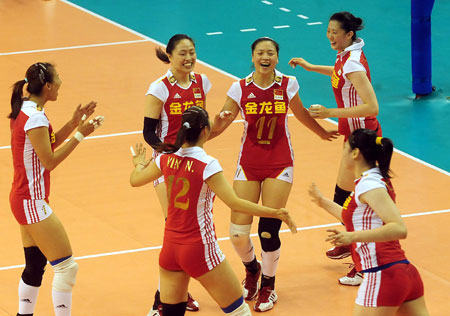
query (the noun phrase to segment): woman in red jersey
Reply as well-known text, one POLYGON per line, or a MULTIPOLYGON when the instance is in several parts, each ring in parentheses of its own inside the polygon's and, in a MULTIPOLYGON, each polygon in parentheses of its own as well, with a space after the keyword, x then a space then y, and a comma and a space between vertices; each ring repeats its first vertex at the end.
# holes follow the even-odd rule
POLYGON ((71 312, 72 292, 78 267, 72 256, 71 245, 63 226, 49 204, 50 184, 50 172, 64 160, 86 136, 92 133, 102 122, 103 118, 99 117, 88 122, 84 121, 95 111, 96 103, 92 102, 83 107, 78 106, 71 119, 55 133, 45 113, 44 107, 48 101, 56 101, 62 81, 53 64, 39 62, 29 67, 23 80, 14 83, 11 101, 12 112, 8 115, 11 121, 11 146, 14 170, 14 178, 10 195, 10 203, 12 211, 19 224, 25 256, 25 267, 19 283, 19 307, 18 316, 33 315, 38 294, 47 261, 52 265, 54 273, 52 292, 54 308, 56 316, 69 316, 71 312), (66 139, 76 128, 77 130, 71 139, 62 145, 66 139), (29 95, 26 99, 23 95, 24 86, 29 95))
POLYGON ((239 198, 225 179, 219 162, 204 151, 202 147, 210 134, 210 124, 207 112, 199 107, 191 107, 182 114, 182 120, 175 144, 162 143, 154 147, 160 152, 165 152, 150 163, 145 160, 145 149, 140 145, 136 145, 136 156, 132 158, 135 169, 131 172, 130 181, 133 186, 141 186, 163 176, 167 184, 168 198, 168 216, 166 221, 163 246, 159 258, 160 268, 162 315, 178 316, 185 314, 188 284, 191 277, 199 281, 227 315, 240 316, 251 316, 250 311, 243 298, 240 283, 218 245, 212 217, 212 207, 215 194, 230 207, 238 212, 257 216, 272 217, 286 222, 293 233, 296 233, 296 226, 284 208, 276 209, 259 205, 239 198))
POLYGON ((364 273, 364 279, 358 291, 353 315, 358 316, 377 315, 384 316, 400 314, 405 315, 424 316, 428 315, 425 303, 423 283, 417 269, 407 260, 398 239, 405 239, 407 235, 407 230, 395 203, 395 194, 390 179, 390 163, 393 150, 393 145, 391 139, 379 137, 375 131, 367 129, 358 129, 351 134, 344 146, 341 165, 355 177, 355 188, 342 206, 324 197, 313 183, 310 188, 309 193, 315 203, 345 224, 346 231, 342 232, 336 229, 326 230, 331 233, 327 239, 335 246, 351 246, 352 257, 357 271, 364 273))
MULTIPOLYGON (((338 108, 329 108, 319 105, 310 106, 310 115, 315 118, 323 118, 334 117, 338 118, 338 129, 340 134, 344 136, 346 141, 351 132, 360 128, 373 129, 380 137, 382 133, 381 128, 376 116, 379 110, 377 99, 371 83, 369 67, 363 51, 364 41, 356 36, 356 32, 362 29, 362 20, 347 12, 334 13, 330 18, 327 31, 327 37, 331 43, 331 48, 338 52, 334 66, 313 65, 302 58, 292 58, 289 63, 293 68, 298 65, 309 71, 314 71, 331 77, 331 83, 338 108)), ((342 205, 354 187, 353 175, 343 168, 341 161, 335 188, 334 201, 342 205)), ((339 279, 340 283, 346 285, 359 285, 362 281, 362 275, 356 273, 356 269, 352 269, 348 275, 339 279)), ((326 255, 332 259, 341 259, 350 255, 350 249, 346 247, 339 247, 328 250, 326 255)))
MULTIPOLYGON (((240 112, 244 120, 244 134, 233 186, 238 196, 255 203, 261 198, 263 205, 276 208, 285 207, 293 183, 293 154, 288 127, 288 109, 290 108, 296 119, 324 140, 332 140, 338 133, 325 131, 309 114, 303 106, 298 93, 299 87, 296 78, 285 76, 277 70, 279 47, 275 41, 266 37, 256 39, 252 46, 252 60, 255 70, 245 78, 233 83, 227 94, 227 99, 221 113, 228 114, 221 120, 215 120, 211 138, 223 132, 240 112)), ((246 269, 246 277, 244 281, 244 296, 248 301, 258 297, 254 307, 256 311, 268 311, 278 299, 275 290, 275 275, 280 254, 281 243, 279 236, 281 221, 273 218, 260 218, 258 231, 262 249, 262 266, 256 259, 250 233, 253 216, 231 211, 230 238, 246 269), (261 275, 261 287, 258 289, 258 282, 261 275)))
MULTIPOLYGON (((170 64, 170 68, 165 75, 159 78, 151 84, 147 92, 144 110, 144 127, 143 132, 146 142, 153 148, 162 142, 174 142, 180 126, 182 113, 187 109, 193 106, 206 107, 206 95, 211 88, 211 84, 205 74, 198 74, 193 72, 196 61, 195 43, 190 37, 184 34, 177 34, 172 36, 167 45, 165 52, 159 47, 156 51, 157 57, 166 64, 170 64)), ((167 195, 163 177, 154 180, 154 186, 163 211, 164 217, 167 218, 167 195)), ((158 307, 160 305, 159 294, 159 289, 155 294, 155 298, 153 306, 148 315, 153 316, 159 316, 158 307)), ((198 311, 199 307, 198 303, 189 294, 189 301, 186 309, 192 311, 198 311)), ((153 157, 154 159, 160 154, 154 150, 153 157)))

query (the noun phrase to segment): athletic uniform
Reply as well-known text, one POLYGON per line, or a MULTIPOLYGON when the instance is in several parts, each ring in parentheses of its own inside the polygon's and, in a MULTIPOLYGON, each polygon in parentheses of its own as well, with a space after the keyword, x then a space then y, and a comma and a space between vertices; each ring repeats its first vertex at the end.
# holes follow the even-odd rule
POLYGON ((225 257, 218 245, 213 220, 213 202, 216 195, 205 182, 211 176, 223 170, 215 158, 208 156, 201 147, 192 147, 190 148, 182 148, 174 154, 162 154, 156 158, 155 163, 162 172, 167 186, 168 198, 168 216, 166 220, 163 245, 158 262, 162 268, 172 271, 184 271, 192 277, 196 278, 211 270, 223 261, 225 257))
MULTIPOLYGON (((158 124, 156 128, 156 134, 162 142, 175 143, 177 133, 181 125, 181 117, 184 111, 193 106, 197 106, 205 108, 206 96, 211 88, 211 84, 205 74, 190 73, 190 83, 189 87, 181 87, 177 82, 170 69, 166 74, 155 81, 151 84, 146 94, 154 96, 163 102, 163 106, 161 112, 158 124)), ((163 181, 163 177, 153 182, 155 187, 163 181)), ((153 156, 154 160, 160 154, 153 150, 153 156)))
MULTIPOLYGON (((386 242, 357 242, 352 244, 352 256, 356 270, 365 273, 363 282, 359 289, 356 304, 369 307, 386 306, 399 306, 407 301, 416 299, 424 295, 423 284, 417 269, 408 262, 398 240, 386 242)), ((347 231, 357 231, 375 229, 384 225, 382 220, 369 205, 361 203, 359 199, 360 195, 374 189, 381 188, 386 189, 391 198, 395 201, 395 194, 390 181, 383 178, 378 167, 364 172, 361 177, 355 181, 355 190, 347 199, 343 206, 342 217, 347 231)))
MULTIPOLYGON (((362 50, 364 42, 361 38, 357 38, 352 45, 348 47, 343 51, 338 53, 331 78, 331 82, 338 108, 348 108, 356 106, 363 103, 355 88, 346 75, 353 72, 362 71, 366 72, 369 81, 371 80, 369 67, 365 56, 362 50)), ((346 141, 348 137, 355 129, 365 128, 373 130, 377 132, 378 136, 382 135, 381 127, 375 116, 367 116, 369 117, 351 118, 339 118, 338 125, 338 129, 340 134, 345 136, 346 141)))
POLYGON ((268 88, 260 88, 253 80, 253 73, 237 82, 233 83, 227 94, 231 98, 239 105, 241 115, 244 119, 244 129, 235 180, 262 181, 267 178, 275 178, 293 183, 293 163, 294 157, 288 129, 288 118, 287 114, 290 100, 295 96, 299 89, 298 81, 293 77, 286 76, 276 70, 274 81, 268 88))
POLYGON ((48 199, 50 191, 50 171, 46 170, 40 161, 28 137, 27 132, 32 129, 44 126, 48 128, 52 151, 54 150, 55 135, 52 127, 43 109, 38 107, 36 103, 31 101, 24 101, 20 112, 15 120, 11 120, 11 133, 12 131, 11 143, 14 171, 14 178, 10 195, 10 203, 12 211, 19 224, 23 225, 36 223, 41 221, 50 216, 52 210, 48 204, 48 199))

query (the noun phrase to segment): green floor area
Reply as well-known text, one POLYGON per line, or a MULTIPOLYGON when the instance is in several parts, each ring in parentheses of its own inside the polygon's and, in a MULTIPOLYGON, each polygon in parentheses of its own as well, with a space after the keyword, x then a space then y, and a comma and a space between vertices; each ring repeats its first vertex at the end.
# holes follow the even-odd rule
POLYGON ((251 43, 260 36, 268 36, 280 43, 279 71, 296 76, 301 86, 300 95, 305 105, 319 103, 329 107, 336 106, 328 77, 298 69, 293 70, 286 64, 291 57, 302 57, 313 63, 333 65, 336 53, 330 47, 326 34, 328 18, 334 12, 349 11, 363 19, 365 28, 357 34, 366 41, 365 52, 371 69, 372 81, 380 106, 379 118, 385 136, 392 138, 397 148, 417 158, 450 172, 450 134, 447 127, 450 123, 450 51, 448 13, 450 9, 450 1, 435 1, 432 17, 433 84, 438 89, 432 96, 415 101, 411 88, 410 15, 410 1, 358 1, 332 2, 324 0, 306 1, 283 0, 277 1, 242 0, 238 1, 160 1, 136 0, 132 1, 118 0, 113 1, 101 0, 73 0, 71 2, 165 44, 174 33, 187 33, 196 40, 198 59, 240 78, 251 72, 251 43), (215 36, 206 33, 223 32, 215 36))

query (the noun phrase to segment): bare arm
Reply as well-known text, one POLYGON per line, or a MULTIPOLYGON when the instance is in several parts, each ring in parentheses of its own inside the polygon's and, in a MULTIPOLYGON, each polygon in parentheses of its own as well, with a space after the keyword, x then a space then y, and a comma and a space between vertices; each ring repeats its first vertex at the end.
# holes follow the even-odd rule
POLYGON ((376 116, 379 110, 378 103, 374 90, 365 72, 363 71, 358 71, 347 74, 347 76, 350 80, 364 103, 353 107, 347 108, 326 108, 322 106, 310 108, 311 116, 315 118, 324 118, 333 117, 340 118, 359 117, 376 116))
POLYGON ((278 218, 288 225, 292 233, 296 233, 296 225, 288 213, 287 209, 275 209, 257 204, 251 202, 238 197, 230 185, 226 180, 222 172, 219 172, 208 178, 206 182, 208 185, 225 204, 232 209, 242 213, 263 217, 278 218))
POLYGON ((407 236, 407 229, 396 206, 384 188, 377 188, 360 195, 359 199, 363 203, 368 204, 377 214, 385 224, 378 228, 374 229, 350 232, 342 232, 334 229, 326 230, 332 233, 327 240, 338 246, 343 245, 347 245, 354 242, 384 242, 405 239, 407 236))
POLYGON ((227 96, 225 104, 219 114, 215 116, 210 136, 209 135, 208 141, 219 135, 228 128, 228 127, 234 120, 237 116, 239 112, 239 107, 237 103, 231 98, 227 96))
POLYGON ((326 75, 331 77, 333 73, 334 68, 333 66, 317 65, 312 64, 306 61, 305 59, 301 58, 293 58, 289 61, 289 65, 294 69, 297 65, 300 66, 306 70, 316 72, 321 74, 326 75))
MULTIPOLYGON (((27 131, 27 134, 34 149, 38 157, 44 168, 50 171, 60 164, 75 148, 80 142, 74 137, 53 153, 49 137, 49 132, 47 127, 37 127, 27 131)), ((83 136, 87 136, 95 130, 94 124, 89 123, 86 118, 86 121, 79 121, 78 130, 83 136)))
POLYGON ((315 119, 311 117, 308 111, 303 106, 301 99, 297 93, 291 100, 289 105, 295 117, 304 125, 313 132, 318 135, 321 139, 330 141, 338 137, 338 131, 328 131, 323 128, 315 119))
POLYGON ((330 214, 342 222, 342 206, 341 206, 330 199, 327 198, 323 196, 323 195, 314 183, 313 182, 310 186, 308 191, 310 196, 311 197, 313 202, 325 210, 330 214))

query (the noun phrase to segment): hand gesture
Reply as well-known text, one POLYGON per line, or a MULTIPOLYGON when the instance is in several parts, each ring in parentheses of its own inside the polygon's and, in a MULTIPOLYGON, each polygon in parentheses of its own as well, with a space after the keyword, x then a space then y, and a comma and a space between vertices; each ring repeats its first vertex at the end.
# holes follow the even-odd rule
POLYGON ((320 207, 321 205, 321 200, 323 197, 323 195, 317 187, 315 183, 313 181, 310 186, 308 190, 308 192, 310 196, 312 201, 320 207))
POLYGON ((353 237, 353 233, 352 232, 348 232, 346 231, 342 232, 336 229, 327 229, 326 231, 330 233, 327 238, 326 241, 330 241, 333 245, 338 247, 340 246, 344 246, 349 245, 353 242, 352 237, 353 237))
POLYGON ((213 123, 212 130, 221 130, 230 124, 233 119, 234 119, 231 111, 221 111, 220 113, 215 115, 213 123))
POLYGON ((97 102, 93 101, 91 101, 86 105, 82 107, 80 103, 74 112, 73 116, 71 120, 71 123, 73 127, 74 128, 79 125, 79 124, 83 117, 83 115, 87 115, 85 116, 88 117, 93 114, 97 105, 97 102))
POLYGON ((284 208, 282 208, 278 210, 279 219, 286 223, 289 228, 293 234, 297 233, 297 228, 296 224, 290 216, 288 210, 284 208))
POLYGON ((337 139, 340 135, 338 131, 336 130, 328 130, 325 132, 327 133, 322 136, 321 135, 322 140, 333 141, 331 140, 337 139))
POLYGON ((300 66, 306 70, 307 70, 308 72, 312 65, 304 59, 302 58, 293 58, 287 63, 293 68, 295 68, 297 65, 300 66))
MULTIPOLYGON (((104 116, 97 116, 93 119, 87 121, 88 115, 84 114, 78 124, 78 132, 80 132, 85 137, 91 134, 96 129, 102 126, 104 120, 104 116)), ((92 110, 91 115, 93 112, 92 110)))
POLYGON ((310 116, 316 119, 322 119, 330 117, 330 113, 329 109, 319 104, 313 104, 315 105, 311 105, 309 109, 308 109, 310 116))
POLYGON ((152 158, 147 161, 146 160, 146 149, 143 145, 142 143, 136 143, 135 147, 133 149, 132 145, 130 148, 132 156, 132 162, 135 167, 140 164, 144 166, 145 168, 152 160, 152 158))

